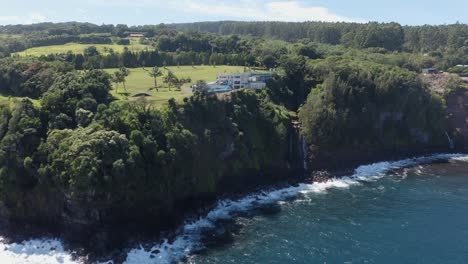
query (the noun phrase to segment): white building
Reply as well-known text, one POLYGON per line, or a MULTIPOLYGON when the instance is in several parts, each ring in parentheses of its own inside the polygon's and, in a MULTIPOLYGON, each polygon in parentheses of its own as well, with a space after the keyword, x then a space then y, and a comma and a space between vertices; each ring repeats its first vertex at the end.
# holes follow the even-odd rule
MULTIPOLYGON (((216 81, 207 83, 205 90, 209 92, 227 92, 238 89, 252 89, 259 90, 265 88, 268 80, 272 79, 273 75, 269 73, 255 73, 251 72, 249 73, 222 73, 218 74, 216 81)), ((192 89, 197 89, 197 87, 193 85, 192 89)))
POLYGON ((232 90, 245 88, 250 89, 262 89, 266 87, 266 82, 273 77, 272 74, 266 73, 255 73, 249 72, 251 73, 222 73, 218 74, 217 79, 217 83, 224 84, 229 84, 232 90))

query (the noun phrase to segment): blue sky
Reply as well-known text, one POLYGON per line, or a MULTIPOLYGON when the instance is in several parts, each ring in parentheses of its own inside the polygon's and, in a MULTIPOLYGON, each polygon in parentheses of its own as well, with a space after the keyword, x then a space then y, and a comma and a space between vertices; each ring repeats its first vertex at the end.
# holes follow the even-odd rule
POLYGON ((140 25, 149 24, 225 20, 254 21, 274 20, 279 21, 354 21, 359 22, 374 21, 387 22, 394 21, 404 24, 412 25, 431 24, 468 23, 468 0, 389 0, 385 1, 379 0, 241 0, 234 1, 222 0, 27 0, 0 0, 0 24, 25 24, 41 22, 49 22, 78 21, 95 23, 140 25))

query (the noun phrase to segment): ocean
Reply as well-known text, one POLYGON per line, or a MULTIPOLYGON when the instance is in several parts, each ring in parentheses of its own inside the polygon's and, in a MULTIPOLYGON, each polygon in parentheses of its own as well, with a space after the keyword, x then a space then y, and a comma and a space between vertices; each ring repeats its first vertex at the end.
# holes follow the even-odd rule
MULTIPOLYGON (((148 246, 138 246, 128 251, 126 263, 175 263, 184 262, 196 264, 221 263, 315 263, 468 263, 468 156, 459 154, 440 154, 431 156, 359 166, 352 175, 320 183, 304 183, 279 189, 269 190, 249 195, 240 199, 219 201, 216 207, 205 216, 195 221, 189 221, 179 229, 175 238, 148 246)), ((15 244, 0 244, 0 263, 78 263, 57 239, 37 239, 15 244)))

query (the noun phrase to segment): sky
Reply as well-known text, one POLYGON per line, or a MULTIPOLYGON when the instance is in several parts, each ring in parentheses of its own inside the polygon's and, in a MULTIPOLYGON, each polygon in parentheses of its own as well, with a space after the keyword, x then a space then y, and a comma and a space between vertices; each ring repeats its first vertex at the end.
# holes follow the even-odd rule
POLYGON ((0 25, 11 24, 28 24, 42 22, 61 22, 70 21, 89 22, 97 24, 117 24, 140 25, 150 24, 229 20, 244 21, 320 21, 333 22, 337 21, 352 22, 366 22, 370 21, 389 22, 395 21, 405 25, 468 23, 468 0, 333 0, 239 0, 235 1, 221 0, 0 0, 0 25))

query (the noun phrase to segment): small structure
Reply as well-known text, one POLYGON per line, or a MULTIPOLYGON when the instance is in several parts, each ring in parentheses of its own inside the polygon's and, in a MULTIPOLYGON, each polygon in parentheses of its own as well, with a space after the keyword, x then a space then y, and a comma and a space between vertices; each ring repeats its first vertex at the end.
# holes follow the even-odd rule
POLYGON ((128 37, 129 38, 143 38, 144 36, 144 34, 138 33, 130 33, 128 37))
POLYGON ((461 77, 461 79, 463 82, 468 83, 468 77, 461 77))
POLYGON ((441 72, 437 69, 433 68, 426 68, 422 70, 422 73, 425 74, 438 74, 441 72))

